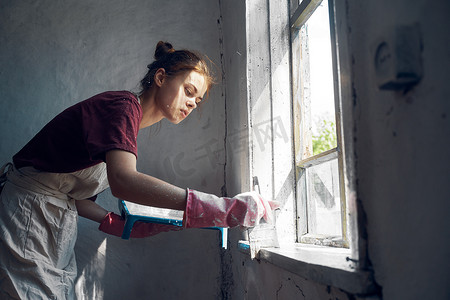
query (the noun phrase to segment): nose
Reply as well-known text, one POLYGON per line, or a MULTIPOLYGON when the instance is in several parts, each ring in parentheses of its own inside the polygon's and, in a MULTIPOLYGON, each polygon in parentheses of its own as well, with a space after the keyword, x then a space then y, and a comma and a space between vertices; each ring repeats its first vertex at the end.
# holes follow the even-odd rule
POLYGON ((197 102, 196 104, 195 98, 187 98, 186 104, 188 108, 192 109, 192 110, 196 108, 197 106, 197 102))

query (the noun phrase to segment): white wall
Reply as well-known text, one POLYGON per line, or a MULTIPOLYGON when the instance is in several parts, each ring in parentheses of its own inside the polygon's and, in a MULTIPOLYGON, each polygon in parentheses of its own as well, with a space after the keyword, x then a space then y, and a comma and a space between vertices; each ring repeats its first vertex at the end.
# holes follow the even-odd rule
MULTIPOLYGON (((6 162, 51 118, 68 106, 104 90, 136 90, 140 79, 145 75, 147 64, 151 62, 156 44, 160 39, 172 42, 175 48, 185 48, 202 51, 215 62, 220 80, 219 6, 217 1, 184 0, 180 1, 54 1, 50 0, 30 1, 1 1, 0 8, 0 99, 1 103, 0 118, 2 140, 0 144, 0 161, 6 162)), ((143 240, 123 240, 114 237, 105 239, 105 235, 97 230, 97 224, 80 218, 77 246, 78 270, 77 292, 80 299, 147 299, 181 299, 217 298, 221 284, 221 254, 219 232, 207 230, 188 230, 184 232, 167 233, 143 240)), ((219 81, 203 108, 177 127, 164 121, 159 131, 147 130, 140 131, 138 168, 146 173, 162 178, 182 187, 189 187, 219 194, 224 183, 224 102, 219 81)), ((98 201, 110 209, 117 211, 117 200, 106 192, 98 201)))
POLYGON ((450 37, 448 33, 450 1, 434 1, 432 6, 427 0, 413 1, 402 0, 398 1, 368 1, 364 4, 349 0, 349 18, 354 77, 355 147, 359 197, 365 211, 364 222, 367 230, 368 244, 368 254, 374 270, 375 278, 381 287, 384 299, 448 299, 450 295, 450 241, 446 237, 450 236, 450 225, 448 220, 450 185, 449 187, 450 119, 449 83, 450 77, 450 37), (372 52, 377 40, 385 38, 400 25, 410 25, 418 22, 423 45, 422 55, 423 77, 420 83, 405 94, 400 91, 385 91, 377 89, 372 52))

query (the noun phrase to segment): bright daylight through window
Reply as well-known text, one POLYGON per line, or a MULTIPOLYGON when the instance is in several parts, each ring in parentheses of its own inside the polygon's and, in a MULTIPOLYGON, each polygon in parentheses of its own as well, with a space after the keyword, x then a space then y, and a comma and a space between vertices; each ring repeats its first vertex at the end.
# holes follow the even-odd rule
POLYGON ((328 1, 306 0, 294 7, 291 22, 292 26, 291 39, 292 55, 293 95, 295 142, 296 176, 297 188, 298 241, 303 243, 339 247, 348 247, 346 214, 341 137, 340 130, 339 101, 335 95, 334 72, 332 57, 333 50, 330 32, 330 22, 328 1))

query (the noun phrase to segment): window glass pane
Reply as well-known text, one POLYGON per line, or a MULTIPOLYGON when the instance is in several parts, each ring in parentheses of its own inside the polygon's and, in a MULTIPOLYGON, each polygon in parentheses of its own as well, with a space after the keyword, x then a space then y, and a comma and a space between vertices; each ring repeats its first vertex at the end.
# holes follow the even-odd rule
POLYGON ((342 237, 341 205, 338 166, 338 159, 336 158, 327 162, 307 168, 305 173, 307 186, 308 234, 342 237))
POLYGON ((303 26, 302 33, 303 44, 306 45, 308 62, 302 64, 302 67, 309 69, 309 78, 302 78, 310 83, 304 86, 310 90, 305 95, 309 96, 310 112, 310 133, 313 151, 310 151, 309 156, 318 154, 336 147, 336 138, 334 92, 333 81, 330 30, 328 8, 328 1, 324 0, 317 8, 313 14, 303 26))

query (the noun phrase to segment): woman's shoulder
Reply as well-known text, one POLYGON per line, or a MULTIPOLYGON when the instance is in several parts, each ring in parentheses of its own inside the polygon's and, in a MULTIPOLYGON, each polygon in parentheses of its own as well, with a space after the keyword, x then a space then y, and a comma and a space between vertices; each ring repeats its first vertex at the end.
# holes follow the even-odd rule
POLYGON ((121 114, 124 112, 140 115, 141 113, 141 108, 137 97, 134 93, 124 90, 122 91, 106 91, 95 95, 80 102, 79 102, 68 108, 59 115, 63 116, 74 115, 76 116, 80 114, 85 115, 97 115, 95 116, 110 115, 116 113, 121 114))
POLYGON ((134 110, 136 109, 139 110, 140 108, 138 97, 133 93, 129 91, 124 90, 122 91, 106 91, 95 95, 79 103, 83 107, 95 107, 107 110, 107 109, 111 109, 116 108, 120 109, 120 107, 129 107, 134 110))
POLYGON ((129 91, 125 90, 120 90, 122 91, 106 91, 95 95, 88 99, 105 99, 103 100, 125 99, 138 101, 138 100, 137 96, 133 93, 129 91))

